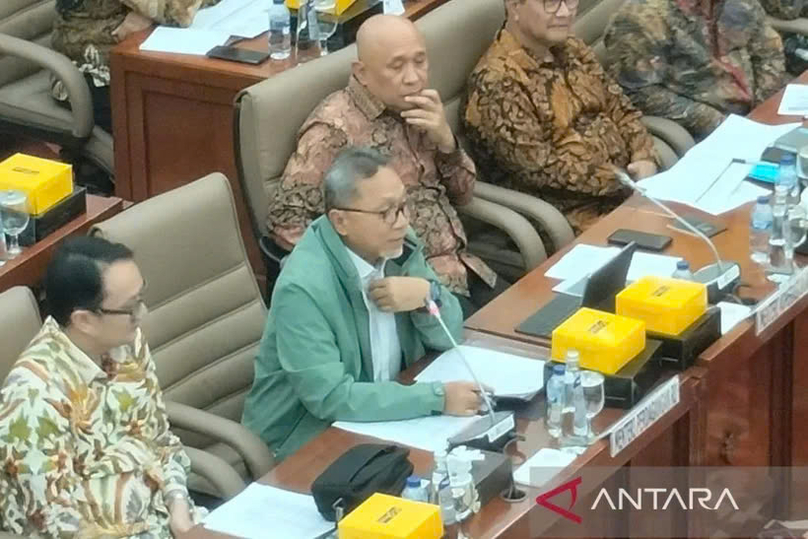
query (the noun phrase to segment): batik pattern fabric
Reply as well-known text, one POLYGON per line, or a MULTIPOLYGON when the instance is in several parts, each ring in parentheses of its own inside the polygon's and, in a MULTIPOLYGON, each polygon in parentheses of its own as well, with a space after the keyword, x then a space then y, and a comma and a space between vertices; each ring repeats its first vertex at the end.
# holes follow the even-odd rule
POLYGON ((726 0, 714 2, 708 10, 699 0, 628 0, 616 14, 605 36, 605 44, 611 72, 635 104, 646 114, 668 118, 679 123, 698 139, 702 139, 718 126, 729 113, 744 115, 781 88, 785 81, 785 61, 781 38, 766 20, 766 14, 757 0, 726 0))
POLYGON ((442 153, 423 131, 409 125, 397 114, 389 110, 352 76, 347 87, 327 97, 311 114, 299 131, 297 147, 288 162, 282 178, 271 198, 268 211, 267 227, 274 240, 284 248, 291 249, 299 240, 310 223, 324 212, 322 180, 338 153, 347 146, 362 146, 374 148, 390 159, 390 165, 399 175, 406 189, 411 209, 410 224, 425 244, 425 256, 445 286, 455 293, 468 296, 467 268, 479 275, 489 286, 494 287, 496 275, 482 260, 467 251, 467 240, 463 226, 453 205, 467 204, 472 198, 477 169, 469 156, 459 147, 451 153, 442 153))
MULTIPOLYGON (((66 538, 133 537, 140 539, 168 539, 172 537, 165 499, 176 492, 187 496, 186 478, 190 468, 190 462, 179 440, 170 430, 164 403, 149 350, 139 330, 133 344, 117 348, 105 355, 99 367, 72 342, 53 319, 49 318, 12 368, 0 392, 0 529, 30 537, 66 538)), ((192 520, 199 522, 203 511, 191 505, 192 520)))
MULTIPOLYGON (((90 76, 97 87, 109 86, 110 82, 109 55, 110 51, 120 40, 116 32, 124 22, 128 14, 135 13, 162 25, 186 27, 191 24, 196 13, 200 8, 216 4, 220 0, 56 0, 56 16, 51 39, 53 49, 67 56, 78 68, 81 72, 90 76)), ((59 79, 52 75, 51 80, 52 95, 58 100, 63 101, 68 99, 67 89, 59 79)))
POLYGON ((504 28, 470 75, 462 120, 471 151, 482 177, 491 182, 539 197, 556 207, 565 215, 576 233, 580 233, 622 202, 630 194, 615 178, 615 167, 625 169, 630 162, 642 160, 656 161, 652 139, 640 120, 641 114, 630 102, 619 87, 604 71, 591 49, 579 39, 573 37, 539 57, 524 47, 504 28))

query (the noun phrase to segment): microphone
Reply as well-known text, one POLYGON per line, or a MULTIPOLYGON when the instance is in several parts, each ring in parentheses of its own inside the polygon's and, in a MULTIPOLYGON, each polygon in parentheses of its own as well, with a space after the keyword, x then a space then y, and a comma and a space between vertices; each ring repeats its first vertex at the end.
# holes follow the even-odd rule
POLYGON ((614 172, 617 180, 624 185, 639 193, 664 211, 687 229, 706 243, 714 255, 716 262, 705 266, 694 273, 694 280, 707 286, 709 303, 716 303, 727 294, 731 293, 735 285, 740 279, 740 265, 736 262, 722 260, 714 244, 704 233, 681 217, 661 201, 649 195, 646 189, 639 186, 623 171, 618 169, 614 172))
POLYGON ((444 332, 448 337, 452 345, 452 349, 457 353, 479 389, 487 408, 488 415, 480 418, 449 439, 449 449, 462 445, 482 449, 494 451, 501 451, 505 445, 511 438, 510 433, 515 430, 515 420, 512 412, 494 412, 491 400, 461 350, 458 344, 442 319, 439 308, 433 300, 427 298, 425 305, 430 315, 436 318, 444 332))

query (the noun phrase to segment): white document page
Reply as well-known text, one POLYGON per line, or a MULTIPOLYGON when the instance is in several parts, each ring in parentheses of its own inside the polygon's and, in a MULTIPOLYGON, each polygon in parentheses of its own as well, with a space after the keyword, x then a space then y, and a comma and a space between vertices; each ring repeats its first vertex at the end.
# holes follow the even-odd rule
POLYGON ((445 448, 447 440, 457 434, 482 416, 460 417, 441 415, 435 415, 399 421, 365 422, 354 422, 340 421, 334 422, 332 426, 347 431, 374 437, 407 446, 433 452, 437 449, 445 448))
POLYGON ((321 536, 335 527, 334 523, 325 520, 317 510, 313 497, 253 482, 242 492, 213 511, 203 519, 203 525, 208 529, 234 536, 250 539, 294 538, 299 539, 313 539, 321 536))
POLYGON ((513 476, 515 482, 524 485, 540 488, 552 479, 559 472, 574 461, 577 455, 575 453, 549 448, 542 448, 514 471, 513 476))
MULTIPOLYGON (((459 348, 481 383, 491 387, 496 397, 511 397, 529 400, 543 388, 543 377, 544 361, 477 347, 462 345, 459 348)), ((419 382, 432 382, 473 381, 473 377, 456 350, 452 349, 445 352, 436 359, 415 378, 419 382)))
POLYGON ((176 28, 157 26, 149 36, 140 46, 140 50, 155 52, 163 52, 200 55, 204 55, 213 47, 224 44, 230 37, 228 33, 208 30, 198 30, 186 28, 176 28))
POLYGON ((384 13, 392 15, 404 15, 405 11, 402 0, 384 0, 384 13))
POLYGON ((808 85, 798 84, 788 84, 785 90, 778 109, 778 115, 808 115, 808 85))
POLYGON ((253 38, 269 30, 268 11, 272 0, 221 0, 218 4, 198 11, 190 27, 196 29, 214 30, 228 33, 230 35, 248 38, 253 38))
POLYGON ((716 305, 721 309, 721 334, 724 335, 730 331, 739 323, 750 316, 752 312, 752 307, 735 303, 724 302, 720 302, 716 305))

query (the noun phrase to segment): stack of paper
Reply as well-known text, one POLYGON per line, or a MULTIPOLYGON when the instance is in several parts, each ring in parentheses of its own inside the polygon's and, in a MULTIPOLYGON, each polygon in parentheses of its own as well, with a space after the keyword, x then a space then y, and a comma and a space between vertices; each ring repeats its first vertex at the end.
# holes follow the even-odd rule
POLYGON ((334 422, 332 426, 344 430, 373 437, 403 445, 432 452, 446 447, 448 439, 459 433, 473 422, 478 420, 480 416, 460 417, 441 415, 436 415, 407 420, 395 421, 367 422, 354 422, 340 421, 334 422))
POLYGON ((190 27, 192 29, 221 31, 234 36, 246 38, 253 38, 269 30, 268 10, 272 2, 265 0, 222 0, 215 5, 201 10, 196 15, 190 27))
POLYGON ((176 28, 160 26, 155 28, 148 38, 140 46, 140 50, 155 52, 164 52, 185 54, 204 55, 215 46, 222 45, 229 39, 230 33, 212 30, 200 30, 188 28, 176 28))
POLYGON ((808 85, 800 84, 788 84, 785 90, 779 106, 778 115, 808 115, 808 85))
MULTIPOLYGON (((575 295, 582 295, 582 287, 578 284, 590 274, 605 264, 620 252, 620 247, 605 247, 586 244, 577 244, 544 274, 548 277, 564 281, 552 289, 555 291, 575 295)), ((660 277, 670 277, 676 269, 676 264, 682 258, 678 257, 635 251, 627 276, 627 281, 632 282, 649 275, 660 277)))
POLYGON ((481 383, 493 389, 494 396, 530 400, 543 388, 543 377, 544 361, 527 358, 473 346, 462 345, 456 350, 445 351, 415 378, 419 382, 431 382, 474 381, 473 377, 460 355, 461 352, 481 383))
POLYGON ((563 469, 575 460, 576 456, 575 452, 570 452, 547 448, 542 448, 521 465, 513 474, 514 481, 520 484, 540 488, 548 482, 563 469))
POLYGON ((725 212, 752 201, 762 194, 768 194, 768 190, 744 180, 752 166, 732 161, 734 160, 757 161, 764 150, 782 135, 794 129, 798 124, 766 125, 735 115, 730 115, 713 133, 686 153, 684 157, 669 170, 638 182, 646 191, 648 195, 663 200, 679 202, 715 215, 725 212))
POLYGON ((203 521, 203 525, 208 529, 230 535, 250 539, 264 539, 268 537, 306 539, 314 539, 322 536, 334 528, 334 524, 325 520, 317 509, 312 496, 300 494, 253 482, 242 492, 210 513, 203 521))

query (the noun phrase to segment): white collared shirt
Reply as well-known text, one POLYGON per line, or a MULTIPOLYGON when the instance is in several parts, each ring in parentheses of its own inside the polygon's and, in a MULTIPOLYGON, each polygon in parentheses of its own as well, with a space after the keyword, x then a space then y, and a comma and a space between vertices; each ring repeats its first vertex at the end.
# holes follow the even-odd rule
POLYGON ((381 311, 372 299, 368 297, 367 290, 371 282, 384 277, 384 269, 387 259, 383 260, 375 267, 346 247, 351 260, 358 272, 364 301, 369 314, 369 330, 374 381, 385 381, 394 380, 400 371, 402 351, 398 337, 394 313, 381 311))

